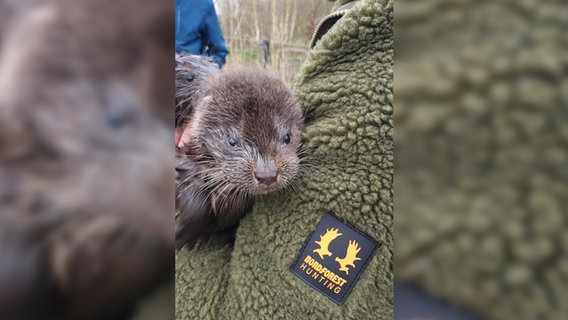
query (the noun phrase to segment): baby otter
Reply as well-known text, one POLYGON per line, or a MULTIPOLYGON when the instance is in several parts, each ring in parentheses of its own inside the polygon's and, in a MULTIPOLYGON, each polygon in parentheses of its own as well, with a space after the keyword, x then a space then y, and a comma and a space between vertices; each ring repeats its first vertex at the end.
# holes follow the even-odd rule
POLYGON ((298 155, 303 118, 301 107, 291 92, 280 80, 262 72, 226 72, 208 77, 199 88, 200 93, 189 122, 191 137, 178 160, 178 180, 176 192, 176 248, 181 249, 187 242, 191 247, 200 236, 223 230, 235 225, 238 221, 251 207, 255 197, 290 187, 298 172, 300 160, 298 155))
POLYGON ((197 92, 200 84, 205 78, 218 72, 218 66, 212 58, 199 55, 194 55, 183 52, 181 53, 176 53, 175 58, 176 63, 175 72, 175 101, 176 105, 175 112, 176 128, 184 124, 187 120, 192 111, 195 100, 198 96, 197 92))
POLYGON ((101 319, 124 319, 149 303, 140 301, 156 287, 171 279, 174 246, 172 239, 173 195, 171 149, 171 110, 164 112, 173 102, 173 75, 174 14, 169 4, 163 1, 67 0, 9 0, 0 2, 0 30, 2 40, 0 51, 0 319, 88 320, 101 319), (6 5, 13 8, 3 12, 6 5))
POLYGON ((200 83, 209 76, 218 72, 219 68, 212 58, 199 55, 194 55, 183 52, 175 55, 176 66, 175 71, 175 138, 176 146, 180 148, 184 146, 189 138, 190 133, 187 127, 189 118, 193 112, 194 106, 199 95, 198 91, 200 87, 200 83))

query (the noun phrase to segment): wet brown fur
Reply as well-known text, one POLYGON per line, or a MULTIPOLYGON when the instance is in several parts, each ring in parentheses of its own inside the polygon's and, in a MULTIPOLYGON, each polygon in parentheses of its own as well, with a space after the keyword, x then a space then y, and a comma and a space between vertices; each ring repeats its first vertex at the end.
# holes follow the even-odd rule
POLYGON ((187 122, 191 116, 194 106, 199 95, 198 91, 202 82, 209 76, 219 72, 218 66, 211 57, 190 54, 182 52, 175 55, 176 64, 175 73, 175 91, 176 101, 175 115, 176 127, 178 127, 183 123, 187 122))
POLYGON ((141 297, 165 276, 172 273, 174 247, 171 222, 174 209, 170 202, 173 192, 171 167, 173 87, 166 84, 173 81, 173 8, 166 2, 131 0, 46 0, 36 7, 18 11, 8 32, 2 31, 0 70, 0 313, 3 319, 122 319, 141 297))
POLYGON ((255 197, 290 187, 293 183, 299 170, 299 161, 300 133, 303 123, 301 107, 289 89, 279 80, 263 72, 223 72, 209 78, 202 84, 202 92, 190 121, 192 137, 178 165, 180 176, 177 192, 176 240, 178 249, 186 242, 192 243, 202 235, 232 227, 249 210, 255 197), (258 183, 255 178, 255 172, 278 171, 277 182, 268 186, 258 183), (290 139, 289 143, 284 142, 287 133, 290 139), (235 141, 235 146, 230 146, 229 139, 235 141))

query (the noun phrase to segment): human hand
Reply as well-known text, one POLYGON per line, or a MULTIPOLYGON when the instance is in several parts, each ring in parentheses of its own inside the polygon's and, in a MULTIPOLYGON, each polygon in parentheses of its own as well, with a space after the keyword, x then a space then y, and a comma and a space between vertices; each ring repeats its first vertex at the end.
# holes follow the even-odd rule
POLYGON ((181 126, 176 128, 175 131, 175 144, 177 148, 182 148, 186 145, 187 145, 191 137, 191 132, 190 127, 188 123, 183 123, 181 126))

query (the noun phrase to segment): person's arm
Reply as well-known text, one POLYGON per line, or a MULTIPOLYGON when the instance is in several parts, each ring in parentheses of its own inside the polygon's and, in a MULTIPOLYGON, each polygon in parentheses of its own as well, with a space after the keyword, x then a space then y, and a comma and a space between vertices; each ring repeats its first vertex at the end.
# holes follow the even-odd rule
POLYGON ((207 14, 205 18, 205 23, 204 34, 203 38, 207 47, 207 55, 212 57, 221 69, 225 63, 225 58, 229 52, 226 45, 221 27, 219 23, 215 9, 212 4, 211 7, 207 14))

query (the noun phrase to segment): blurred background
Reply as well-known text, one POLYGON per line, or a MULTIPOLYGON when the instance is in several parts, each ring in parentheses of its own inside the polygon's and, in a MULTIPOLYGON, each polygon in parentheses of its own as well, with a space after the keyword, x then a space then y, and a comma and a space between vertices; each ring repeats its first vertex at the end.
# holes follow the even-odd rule
POLYGON ((568 125, 568 62, 567 47, 568 7, 563 1, 499 1, 400 0, 395 3, 395 275, 397 281, 395 304, 395 319, 568 319, 568 189, 568 125))
POLYGON ((174 253, 173 229, 174 201, 173 117, 174 105, 174 4, 162 1, 120 0, 0 0, 0 319, 20 320, 45 319, 174 319, 173 281, 174 253))
POLYGON ((267 0, 214 0, 219 19, 229 51, 225 68, 229 70, 248 68, 265 68, 270 72, 277 75, 288 84, 292 82, 307 54, 311 38, 318 24, 330 12, 335 2, 324 0, 291 0, 287 1, 267 0))

